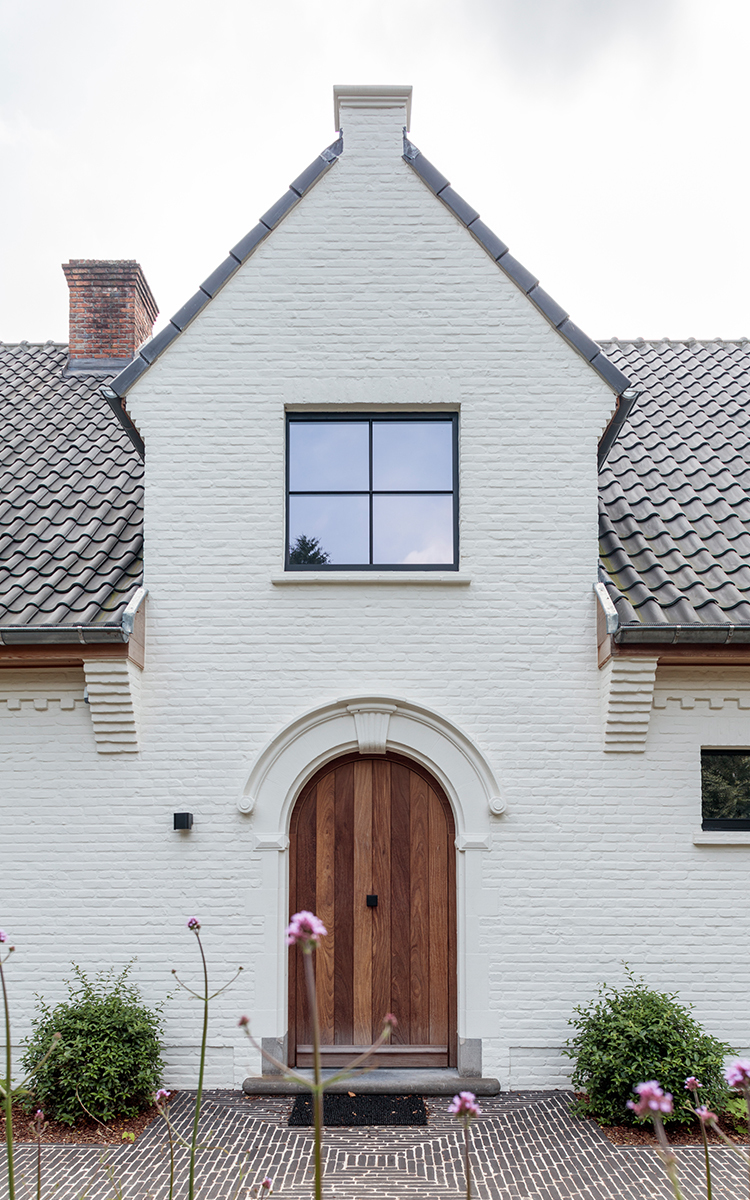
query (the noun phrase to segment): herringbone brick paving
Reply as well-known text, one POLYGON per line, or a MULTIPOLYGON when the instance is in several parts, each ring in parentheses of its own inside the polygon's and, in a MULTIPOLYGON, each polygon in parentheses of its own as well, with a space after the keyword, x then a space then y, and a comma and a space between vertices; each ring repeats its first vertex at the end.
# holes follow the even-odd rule
MULTIPOLYGON (((570 1094, 561 1092, 527 1092, 482 1099, 483 1116, 472 1124, 475 1200, 671 1200, 672 1195, 656 1153, 648 1148, 614 1147, 595 1126, 570 1115, 570 1094)), ((333 1200, 446 1200, 463 1195, 462 1132, 447 1112, 448 1098, 428 1098, 428 1127, 376 1127, 325 1131, 325 1195, 333 1200)), ((198 1158, 199 1200, 247 1200, 265 1174, 274 1177, 274 1194, 294 1200, 312 1196, 312 1131, 286 1126, 292 1100, 284 1097, 246 1097, 234 1092, 209 1092, 205 1097, 200 1129, 204 1147, 198 1158)), ((125 1200, 166 1200, 168 1193, 168 1152, 164 1124, 156 1120, 135 1144, 110 1151, 90 1147, 50 1146, 44 1148, 44 1197, 58 1200, 115 1200, 119 1188, 125 1200)), ((712 1149, 715 1200, 742 1200, 747 1194, 747 1170, 730 1149, 712 1149)), ((704 1200, 701 1149, 677 1149, 685 1200, 704 1200)), ((35 1146, 22 1145, 16 1155, 19 1196, 35 1197, 35 1146)), ((189 1135, 192 1096, 182 1092, 173 1109, 174 1123, 183 1136, 189 1135)), ((187 1194, 187 1153, 179 1150, 174 1197, 182 1200, 187 1194)), ((0 1159, 0 1198, 8 1198, 4 1159, 0 1159)))

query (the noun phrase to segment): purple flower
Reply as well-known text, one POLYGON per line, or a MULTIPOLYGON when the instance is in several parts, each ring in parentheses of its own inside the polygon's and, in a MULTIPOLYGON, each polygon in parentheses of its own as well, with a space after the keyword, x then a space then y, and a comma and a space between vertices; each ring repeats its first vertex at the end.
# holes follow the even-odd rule
POLYGON ((672 1113, 673 1109, 673 1100, 672 1095, 663 1091, 657 1081, 648 1081, 636 1085, 634 1090, 639 1096, 638 1102, 627 1100, 627 1107, 641 1117, 649 1115, 651 1112, 672 1113))
POLYGON ((703 1086, 694 1076, 690 1076, 685 1081, 684 1088, 694 1093, 703 1086))
POLYGON ((744 1059, 739 1059, 727 1067, 724 1072, 724 1076, 727 1082, 730 1087, 739 1088, 750 1082, 750 1060, 744 1059))
POLYGON ((6 932, 0 929, 0 943, 5 943, 7 940, 8 934, 7 936, 6 932))
POLYGON ((155 1093, 154 1101, 157 1105, 164 1101, 168 1100, 171 1094, 171 1091, 161 1088, 155 1093))
POLYGON ((392 1028, 392 1029, 398 1027, 398 1021, 395 1015, 389 1012, 385 1015, 384 1019, 384 1023, 392 1028))
POLYGON ((287 945, 301 945, 308 948, 319 941, 320 937, 327 935, 327 931, 320 919, 312 913, 303 910, 293 915, 286 931, 286 937, 287 945))
POLYGON ((242 1015, 238 1021, 238 1027, 243 1028, 250 1024, 250 1018, 246 1015, 242 1015))
POLYGON ((705 1106, 701 1106, 695 1110, 701 1122, 705 1123, 718 1120, 717 1115, 705 1106))
POLYGON ((454 1096, 452 1101, 448 1108, 448 1112, 460 1116, 475 1117, 481 1114, 481 1110, 474 1094, 468 1091, 464 1091, 454 1096))
POLYGON ((200 923, 197 917, 192 917, 188 919, 187 924, 188 929, 192 930, 197 932, 201 927, 200 923))
POLYGON ((269 1177, 265 1177, 261 1183, 261 1188, 265 1189, 270 1192, 272 1188, 273 1182, 273 1178, 269 1177))

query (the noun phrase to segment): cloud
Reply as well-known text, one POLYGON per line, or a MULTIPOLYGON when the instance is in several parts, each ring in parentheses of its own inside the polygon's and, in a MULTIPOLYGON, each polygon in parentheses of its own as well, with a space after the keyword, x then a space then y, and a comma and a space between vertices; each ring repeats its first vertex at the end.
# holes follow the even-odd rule
POLYGON ((469 0, 477 19, 488 27, 496 46, 514 72, 530 78, 530 82, 543 86, 569 81, 595 67, 610 50, 625 42, 632 43, 638 50, 659 54, 663 49, 679 17, 678 0, 469 0))

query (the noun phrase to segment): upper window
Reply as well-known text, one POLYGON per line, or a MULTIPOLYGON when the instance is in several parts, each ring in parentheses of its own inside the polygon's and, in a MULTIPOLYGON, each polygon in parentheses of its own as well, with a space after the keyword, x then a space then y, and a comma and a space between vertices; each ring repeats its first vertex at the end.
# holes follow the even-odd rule
POLYGON ((745 830, 750 829, 750 750, 701 750, 702 787, 702 825, 704 830, 730 829, 745 830))
POLYGON ((401 570, 458 569, 457 418, 452 415, 430 416, 390 414, 375 417, 293 414, 287 421, 287 508, 286 567, 290 570, 361 569, 382 568, 401 570))

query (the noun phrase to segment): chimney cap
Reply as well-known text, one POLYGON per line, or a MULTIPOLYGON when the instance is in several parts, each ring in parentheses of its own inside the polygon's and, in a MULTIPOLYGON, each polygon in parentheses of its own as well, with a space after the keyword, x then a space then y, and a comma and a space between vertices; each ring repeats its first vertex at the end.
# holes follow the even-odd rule
POLYGON ((341 129, 341 105, 360 108, 381 108, 406 107, 406 129, 410 129, 411 117, 412 93, 412 85, 333 85, 335 126, 337 130, 341 129))

